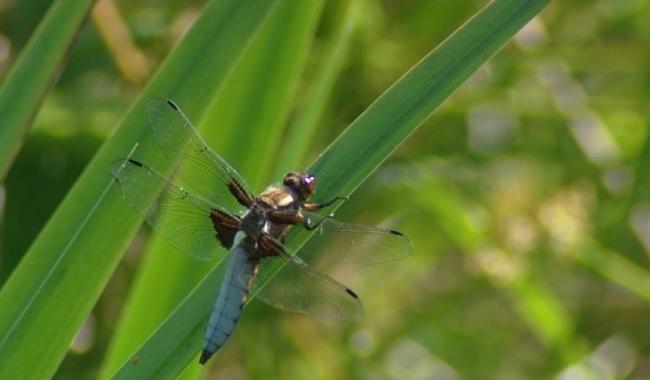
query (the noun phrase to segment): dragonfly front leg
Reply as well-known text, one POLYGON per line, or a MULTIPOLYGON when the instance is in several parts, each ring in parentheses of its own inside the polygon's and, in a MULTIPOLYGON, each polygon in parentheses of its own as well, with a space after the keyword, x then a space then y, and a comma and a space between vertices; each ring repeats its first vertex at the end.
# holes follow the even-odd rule
POLYGON ((315 223, 310 218, 305 216, 301 214, 290 214, 280 211, 274 211, 267 212, 267 217, 271 222, 279 224, 292 225, 301 224, 306 230, 311 231, 318 228, 324 221, 328 217, 322 217, 324 218, 315 223))
POLYGON ((305 203, 303 204, 303 208, 308 211, 317 211, 323 208, 327 207, 340 200, 350 200, 348 199, 350 198, 346 197, 337 196, 331 200, 324 203, 316 204, 318 203, 305 203))
POLYGON ((302 224, 305 229, 309 231, 312 231, 320 227, 323 222, 329 217, 333 216, 333 213, 332 215, 324 217, 315 223, 313 222, 311 218, 307 217, 303 217, 303 220, 304 219, 302 224))
POLYGON ((303 224, 305 219, 303 215, 292 213, 288 213, 284 211, 276 210, 271 211, 267 212, 266 216, 268 220, 275 224, 294 225, 299 224, 303 224))

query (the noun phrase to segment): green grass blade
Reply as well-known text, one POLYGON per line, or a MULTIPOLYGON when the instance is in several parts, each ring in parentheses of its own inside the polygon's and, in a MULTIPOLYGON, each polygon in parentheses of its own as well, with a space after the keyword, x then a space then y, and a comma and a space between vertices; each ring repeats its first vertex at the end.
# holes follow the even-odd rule
POLYGON ((145 107, 147 100, 153 96, 169 96, 179 100, 190 117, 198 120, 217 88, 221 86, 250 39, 275 2, 264 0, 256 0, 244 2, 219 0, 210 2, 184 39, 168 57, 136 103, 132 106, 111 138, 103 145, 30 248, 0 293, 0 358, 0 378, 50 378, 64 356, 72 339, 99 296, 141 220, 122 199, 107 171, 111 161, 127 155, 137 141, 141 142, 139 152, 146 158, 150 143, 142 132, 147 128, 145 107))
POLYGON ((580 263, 589 267, 613 283, 623 288, 636 295, 645 301, 650 303, 650 271, 625 257, 621 252, 614 251, 605 247, 599 241, 588 241, 576 251, 576 260, 580 263))
POLYGON ((206 118, 206 125, 228 125, 230 134, 225 136, 207 130, 205 136, 212 141, 219 141, 218 149, 225 159, 237 163, 237 169, 254 189, 259 190, 269 179, 268 170, 278 146, 290 110, 293 103, 294 94, 316 29, 323 2, 319 0, 297 2, 289 0, 280 1, 273 17, 265 27, 265 34, 252 43, 251 49, 256 53, 243 57, 240 68, 227 83, 223 91, 216 100, 206 118), (250 151, 255 153, 253 157, 243 157, 240 145, 243 140, 251 145, 250 151), (227 142, 239 142, 234 144, 227 142))
POLYGON ((225 265, 219 265, 209 273, 200 283, 169 316, 155 333, 147 339, 144 345, 124 362, 122 366, 112 378, 119 379, 173 378, 192 362, 197 362, 199 353, 203 343, 203 337, 208 314, 212 308, 216 290, 223 277, 225 265))
MULTIPOLYGON (((300 75, 317 23, 322 5, 322 0, 312 0, 306 1, 280 0, 253 40, 234 71, 215 100, 201 124, 201 133, 209 144, 243 174, 252 186, 257 187, 266 179, 264 168, 257 166, 261 162, 270 161, 275 151, 275 144, 281 135, 293 97, 294 89, 300 75)), ((150 245, 126 306, 101 373, 102 378, 109 377, 144 341, 205 274, 210 267, 176 251, 155 235, 150 245)), ((183 367, 175 367, 167 370, 176 373, 183 367)))
POLYGON ((361 2, 353 0, 344 3, 345 7, 331 39, 325 50, 325 61, 321 64, 306 98, 305 104, 299 110, 283 144, 286 148, 281 151, 278 163, 275 169, 274 178, 280 178, 284 173, 296 169, 296 164, 302 163, 313 139, 331 93, 349 47, 349 43, 355 27, 361 7, 361 2))
MULTIPOLYGON (((511 302, 519 317, 527 323, 530 330, 544 346, 557 351, 566 360, 580 353, 580 346, 572 340, 573 325, 568 313, 562 304, 559 297, 538 278, 534 267, 525 266, 512 259, 509 267, 514 268, 508 274, 485 272, 486 276, 494 287, 510 295, 511 302)), ((452 185, 432 177, 428 167, 420 167, 418 171, 412 171, 415 185, 411 184, 405 194, 420 209, 428 213, 427 218, 435 229, 440 230, 453 241, 460 251, 475 255, 473 260, 481 261, 477 256, 487 247, 492 247, 498 252, 501 243, 492 239, 486 225, 482 226, 473 218, 469 210, 474 209, 472 199, 460 195, 452 185)), ((504 251, 504 257, 508 257, 504 251)))
MULTIPOLYGON (((323 199, 336 195, 349 195, 399 144, 411 134, 444 99, 549 2, 547 0, 504 0, 491 3, 406 74, 388 90, 335 141, 311 167, 321 178, 319 193, 323 199)), ((224 265, 220 265, 210 272, 146 343, 115 375, 119 378, 142 378, 160 375, 171 368, 182 368, 198 354, 203 343, 202 334, 215 292, 214 288, 221 278, 224 265)))
POLYGON ((50 88, 58 78, 70 51, 86 19, 95 0, 62 0, 52 3, 48 11, 10 71, 5 78, 0 91, 0 114, 3 120, 0 130, 0 181, 3 180, 14 158, 20 149, 24 137, 27 133, 43 99, 50 88))
POLYGON ((471 74, 492 55, 532 17, 549 2, 540 0, 521 1, 513 0, 503 0, 493 2, 447 39, 441 46, 426 57, 379 98, 345 130, 312 166, 312 171, 320 177, 319 193, 326 196, 351 194, 383 161, 405 139, 471 74))
POLYGON ((631 260, 630 244, 619 246, 620 242, 637 241, 640 253, 645 249, 639 235, 634 229, 631 216, 637 207, 647 202, 650 186, 650 174, 647 169, 650 162, 650 134, 645 140, 643 149, 634 165, 634 176, 635 180, 623 212, 620 213, 620 218, 615 219, 608 223, 603 230, 596 233, 597 241, 589 241, 577 251, 576 257, 579 262, 589 267, 610 281, 624 288, 650 303, 650 273, 637 262, 631 260))

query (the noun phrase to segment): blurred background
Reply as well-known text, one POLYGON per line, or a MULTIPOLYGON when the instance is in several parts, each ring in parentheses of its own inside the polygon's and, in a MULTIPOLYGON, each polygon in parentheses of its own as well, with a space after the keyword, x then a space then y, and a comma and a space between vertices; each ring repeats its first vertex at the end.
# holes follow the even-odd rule
MULTIPOLYGON (((357 291, 364 302, 365 318, 357 324, 334 325, 279 311, 252 301, 230 341, 213 360, 209 378, 227 379, 321 379, 650 379, 650 173, 650 151, 647 121, 650 86, 650 2, 642 0, 555 1, 521 31, 519 35, 468 80, 352 197, 336 214, 341 221, 392 225, 410 236, 416 250, 408 259, 374 267, 331 267, 333 276, 357 291)), ((24 145, 0 191, 0 281, 1 285, 100 144, 111 132, 151 74, 198 14, 204 1, 100 1, 70 56, 69 64, 43 106, 24 145)), ((482 1, 381 1, 365 1, 357 13, 338 76, 305 167, 386 88, 486 3, 482 1)), ((58 372, 57 379, 96 377, 138 267, 148 231, 145 227, 124 258, 58 372)), ((50 0, 0 0, 0 75, 5 73, 49 6, 50 0)), ((327 44, 347 0, 326 2, 297 93, 310 87, 317 65, 326 58, 327 44)))

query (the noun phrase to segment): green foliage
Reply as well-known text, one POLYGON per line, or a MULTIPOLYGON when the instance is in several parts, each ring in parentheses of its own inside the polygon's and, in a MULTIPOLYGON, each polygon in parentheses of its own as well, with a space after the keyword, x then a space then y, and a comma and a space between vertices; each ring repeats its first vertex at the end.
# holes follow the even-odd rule
POLYGON ((0 113, 3 117, 2 128, 0 128, 0 179, 4 178, 9 167, 22 144, 22 139, 26 134, 41 103, 50 87, 56 80, 62 69, 68 54, 94 2, 93 0, 69 0, 58 2, 52 6, 35 32, 29 43, 16 61, 11 71, 4 80, 0 92, 0 113))
POLYGON ((254 1, 244 4, 234 1, 211 3, 184 40, 166 60, 110 139, 105 142, 5 284, 0 295, 3 312, 0 316, 0 354, 4 363, 0 368, 0 377, 12 377, 18 375, 36 378, 52 376, 67 351, 70 342, 95 303, 139 223, 138 218, 125 206, 117 192, 110 192, 112 180, 107 172, 108 164, 117 157, 125 156, 138 140, 146 153, 147 141, 140 140, 142 130, 148 127, 143 119, 146 101, 156 94, 165 94, 182 102, 194 99, 186 109, 189 115, 197 117, 206 106, 214 90, 220 86, 241 53, 245 44, 273 4, 267 1, 254 1), (47 344, 32 344, 47 336, 47 344), (218 52, 209 47, 216 43, 222 48, 218 52), (110 230, 110 238, 105 238, 110 230))
MULTIPOLYGON (((244 175, 251 185, 259 188, 265 178, 265 169, 254 166, 260 162, 271 162, 276 149, 274 141, 279 139, 290 107, 295 85, 313 34, 321 6, 321 1, 292 1, 280 0, 277 4, 217 96, 200 126, 205 139, 244 175)), ((109 377, 141 345, 205 274, 209 266, 201 265, 191 258, 181 255, 161 239, 155 238, 145 253, 146 260, 141 266, 141 274, 128 302, 120 325, 111 344, 111 354, 104 365, 103 375, 109 377), (165 284, 160 284, 159 278, 166 278, 165 284)), ((147 365, 140 365, 137 369, 144 370, 147 365)), ((166 350, 175 345, 166 343, 166 350)), ((183 366, 176 368, 177 373, 183 366)))
MULTIPOLYGON (((2 216, 0 282, 11 272, 0 293, 0 377, 121 378, 195 377, 268 379, 463 378, 642 378, 647 375, 650 304, 648 174, 650 147, 647 123, 647 22, 650 6, 644 2, 552 2, 507 43, 548 1, 473 1, 410 2, 347 0, 212 1, 201 11, 202 0, 143 3, 116 2, 136 48, 153 63, 168 56, 143 90, 111 66, 121 52, 102 48, 106 35, 89 22, 77 40, 62 78, 46 99, 0 193, 2 216), (337 210, 337 220, 392 226, 408 234, 416 250, 409 259, 370 268, 338 266, 322 267, 362 296, 366 313, 362 322, 336 326, 275 310, 253 299, 228 343, 203 368, 196 365, 207 317, 223 274, 223 263, 202 264, 170 248, 146 227, 136 234, 139 218, 110 183, 107 163, 128 153, 138 141, 137 158, 164 172, 166 163, 147 142, 144 102, 152 96, 171 96, 198 126, 202 136, 259 190, 289 170, 311 169, 319 178, 316 201, 349 194, 350 200, 337 210), (80 176, 63 201, 59 199, 75 177, 80 176), (184 38, 182 33, 198 14, 198 21, 184 38), (34 240, 21 261, 22 249, 34 240), (59 208, 42 227, 57 203, 59 208)), ((0 157, 10 157, 21 147, 14 136, 33 118, 62 54, 82 13, 71 13, 52 48, 35 50, 52 55, 40 65, 15 64, 18 69, 42 70, 41 79, 32 83, 8 73, 4 87, 34 86, 10 100, 22 107, 8 106, 11 139, 0 138, 0 157)), ((36 25, 44 9, 28 2, 14 2, 0 19, 0 52, 6 39, 16 51, 28 35, 22 25, 36 25)), ((318 252, 296 229, 288 242, 305 257, 318 252)), ((60 0, 59 6, 89 6, 60 0)), ((10 66, 1 53, 0 70, 10 66)))
MULTIPOLYGON (((338 195, 347 196, 367 178, 392 151, 439 105, 442 100, 488 57, 492 54, 522 25, 541 9, 546 2, 534 2, 518 8, 506 1, 495 3, 485 9, 458 31, 435 51, 420 62, 386 92, 337 138, 309 169, 322 181, 319 190, 320 199, 329 199, 338 195), (487 35, 490 39, 480 38, 487 35)), ((190 360, 195 359, 203 343, 201 339, 215 293, 214 286, 223 276, 225 262, 210 272, 156 332, 133 357, 138 357, 137 362, 129 359, 118 373, 117 378, 174 377, 190 360)), ((305 240, 295 236, 290 245, 296 247, 305 240)))

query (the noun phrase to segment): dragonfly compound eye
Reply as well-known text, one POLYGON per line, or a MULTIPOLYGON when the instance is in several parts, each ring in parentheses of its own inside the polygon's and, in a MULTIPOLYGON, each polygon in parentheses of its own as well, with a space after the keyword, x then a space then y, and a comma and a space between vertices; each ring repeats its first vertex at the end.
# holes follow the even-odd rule
POLYGON ((302 182, 303 188, 304 188, 310 193, 314 193, 316 184, 316 180, 315 176, 309 173, 307 173, 302 176, 302 182))

